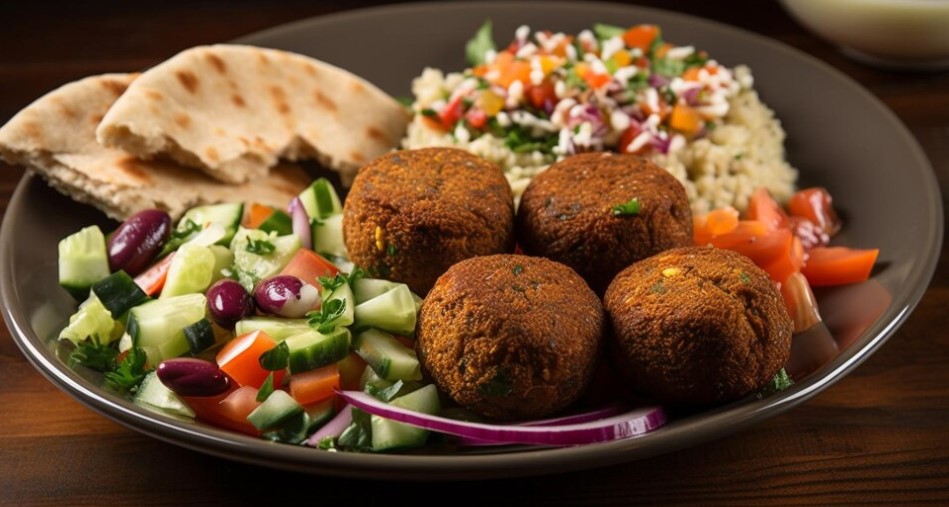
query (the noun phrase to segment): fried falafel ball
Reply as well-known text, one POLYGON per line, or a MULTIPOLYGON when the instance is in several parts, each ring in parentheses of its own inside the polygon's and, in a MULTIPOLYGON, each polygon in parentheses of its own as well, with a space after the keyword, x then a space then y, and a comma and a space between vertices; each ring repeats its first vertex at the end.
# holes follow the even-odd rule
POLYGON ((663 403, 678 405, 708 405, 735 400, 759 389, 769 382, 788 360, 793 326, 778 289, 767 274, 746 257, 733 251, 711 247, 687 247, 666 251, 631 265, 620 273, 606 291, 604 303, 611 329, 608 340, 610 353, 619 373, 628 380, 630 387, 663 403))
POLYGON ((418 321, 416 348, 424 371, 442 391, 460 405, 487 417, 500 420, 532 419, 549 415, 567 407, 579 398, 592 378, 598 358, 605 319, 600 300, 579 276, 566 266, 543 258, 507 254, 472 258, 455 264, 437 282, 422 304, 418 321))
POLYGON ((511 252, 514 246, 513 230, 514 208, 512 191, 502 171, 498 166, 463 150, 451 148, 426 148, 393 152, 379 157, 360 169, 344 202, 343 228, 344 240, 352 261, 375 276, 405 283, 418 295, 424 296, 443 272, 456 262, 473 256, 511 252))
POLYGON ((567 265, 579 273, 598 294, 602 294, 617 273, 630 264, 666 249, 691 245, 693 240, 691 208, 685 189, 675 177, 660 167, 640 157, 630 154, 586 153, 565 158, 534 177, 521 197, 515 227, 518 242, 525 253, 547 257, 567 265))

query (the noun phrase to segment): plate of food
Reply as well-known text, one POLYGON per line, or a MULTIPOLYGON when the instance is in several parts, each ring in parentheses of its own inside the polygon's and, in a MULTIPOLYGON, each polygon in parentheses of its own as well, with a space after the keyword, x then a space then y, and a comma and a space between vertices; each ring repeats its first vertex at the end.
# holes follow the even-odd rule
POLYGON ((431 480, 521 476, 594 468, 648 457, 719 438, 786 411, 826 389, 877 350, 914 310, 933 273, 942 239, 942 204, 931 166, 903 124, 865 89, 819 61, 758 35, 678 13, 602 3, 453 2, 380 7, 309 19, 218 44, 187 49, 142 72, 90 76, 44 94, 0 128, 0 155, 29 170, 11 199, 0 236, 4 317, 19 347, 50 381, 95 411, 144 434, 193 450, 259 465, 324 475, 431 480))

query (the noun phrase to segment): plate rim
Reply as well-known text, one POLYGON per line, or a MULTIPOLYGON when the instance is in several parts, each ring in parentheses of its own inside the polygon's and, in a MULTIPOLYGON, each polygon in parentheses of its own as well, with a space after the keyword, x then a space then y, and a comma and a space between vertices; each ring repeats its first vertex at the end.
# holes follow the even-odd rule
MULTIPOLYGON (((307 473, 380 479, 451 480, 535 475, 601 467, 650 457, 731 435, 764 419, 779 415, 824 391, 864 361, 894 334, 918 305, 931 282, 941 254, 944 226, 943 205, 933 167, 920 145, 900 119, 875 96, 848 76, 819 59, 781 42, 736 26, 671 10, 607 2, 566 1, 553 4, 551 8, 566 10, 580 8, 617 9, 631 15, 670 17, 751 40, 757 45, 765 45, 821 70, 863 96, 894 126, 914 155, 923 185, 930 190, 925 196, 931 203, 931 227, 927 232, 925 257, 913 265, 904 282, 912 288, 896 294, 885 312, 846 349, 793 388, 761 400, 726 405, 704 413, 700 419, 669 426, 642 439, 635 438, 577 447, 534 449, 498 454, 422 455, 341 453, 318 453, 313 449, 277 444, 204 425, 180 422, 148 411, 95 388, 53 356, 33 330, 17 299, 13 271, 12 210, 22 210, 27 186, 42 178, 27 170, 9 201, 0 230, 0 294, 5 302, 0 308, 15 343, 38 371, 59 388, 94 411, 133 430, 170 443, 231 460, 307 473)), ((459 7, 491 10, 496 8, 537 4, 527 0, 511 2, 417 2, 360 8, 302 19, 249 34, 231 42, 244 42, 275 37, 282 33, 369 16, 385 16, 395 11, 427 12, 459 7)))

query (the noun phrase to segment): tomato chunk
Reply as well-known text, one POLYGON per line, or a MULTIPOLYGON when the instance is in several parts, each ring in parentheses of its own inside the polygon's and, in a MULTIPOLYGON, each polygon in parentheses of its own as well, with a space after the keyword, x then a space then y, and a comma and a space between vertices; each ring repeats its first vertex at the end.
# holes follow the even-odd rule
POLYGON ((838 232, 841 226, 841 222, 832 204, 832 199, 828 191, 821 187, 813 187, 797 191, 788 202, 788 208, 791 215, 805 218, 824 231, 827 235, 832 236, 838 232))
POLYGON ((296 277, 305 282, 318 288, 321 286, 319 282, 319 277, 333 277, 340 271, 337 267, 311 249, 304 248, 300 248, 294 255, 289 262, 280 272, 281 275, 291 275, 296 277))
POLYGON ((837 246, 839 247, 815 247, 810 250, 806 261, 801 271, 812 286, 825 286, 847 284, 863 281, 868 279, 879 253, 879 249, 857 249, 837 246))
MULTIPOLYGON (((221 370, 231 377, 239 386, 249 386, 259 389, 272 372, 260 365, 260 355, 276 347, 278 342, 262 331, 258 330, 236 337, 222 347, 215 358, 221 370)), ((273 371, 275 386, 280 386, 286 374, 285 370, 273 371)))

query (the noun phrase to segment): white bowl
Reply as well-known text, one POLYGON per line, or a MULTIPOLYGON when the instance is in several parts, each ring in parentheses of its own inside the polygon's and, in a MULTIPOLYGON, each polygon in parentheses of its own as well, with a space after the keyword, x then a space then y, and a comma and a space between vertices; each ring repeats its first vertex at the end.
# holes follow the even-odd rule
POLYGON ((889 68, 922 69, 949 68, 949 0, 780 0, 781 4, 797 21, 816 34, 837 45, 843 53, 866 63, 889 68))

